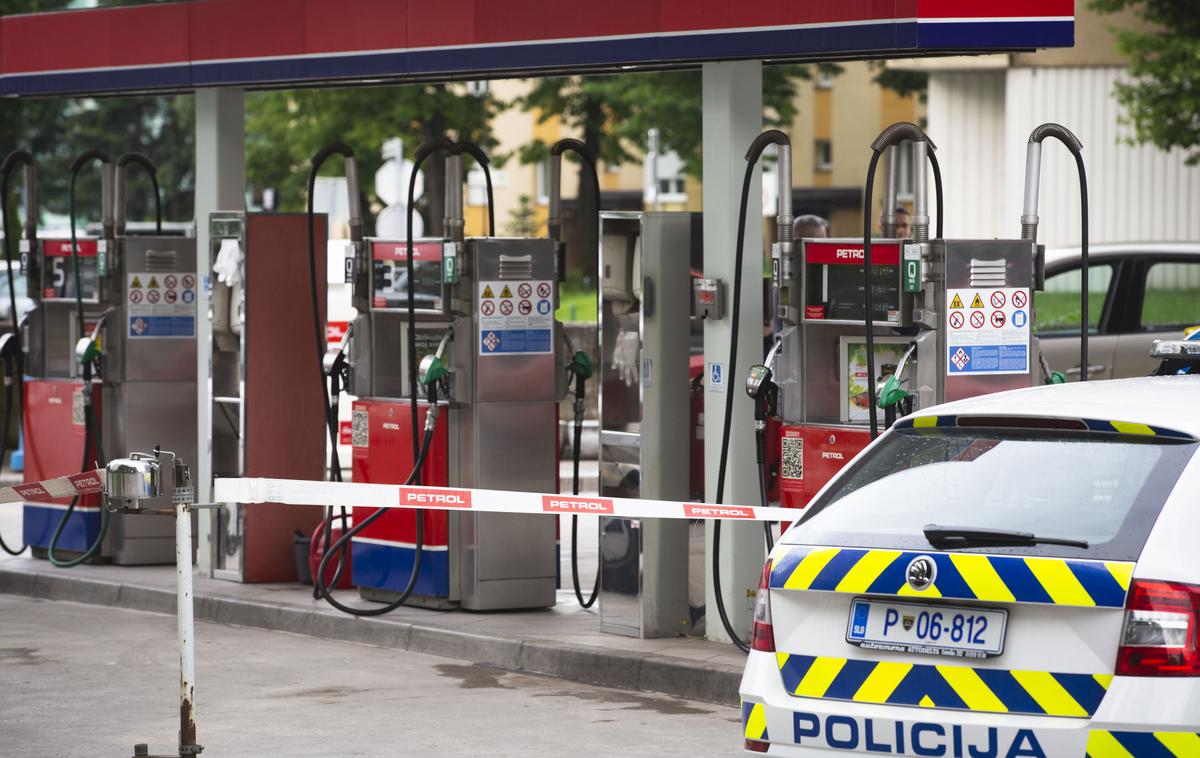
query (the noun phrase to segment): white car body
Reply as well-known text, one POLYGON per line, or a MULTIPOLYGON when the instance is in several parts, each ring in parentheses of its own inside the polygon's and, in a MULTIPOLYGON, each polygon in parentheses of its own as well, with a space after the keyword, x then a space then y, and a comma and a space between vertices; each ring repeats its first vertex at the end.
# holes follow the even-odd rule
MULTIPOLYGON (((1200 391, 1200 377, 1150 377, 1042 387, 995 394, 924 409, 896 425, 909 425, 908 445, 938 418, 950 426, 1007 418, 1117 421, 1118 431, 1073 432, 1082 451, 1134 450, 1132 434, 1178 433, 1176 442, 1152 439, 1135 453, 1179 462, 1169 481, 1152 479, 1130 499, 1140 509, 1147 489, 1166 493, 1156 516, 1145 521, 1145 543, 1132 539, 1134 555, 1122 560, 1071 558, 1074 547, 1026 545, 1008 550, 862 545, 816 540, 824 512, 792 525, 772 552, 771 589, 759 591, 759 614, 766 597, 772 651, 751 650, 740 687, 747 752, 781 756, 828 756, 842 753, 935 756, 948 758, 1200 756, 1200 670, 1184 676, 1117 675, 1118 649, 1127 654, 1127 609, 1133 593, 1160 581, 1200 587, 1200 391), (1007 612, 1002 654, 981 659, 851 645, 851 611, 856 601, 914 602, 930 610, 999 609, 1007 612), (909 572, 922 555, 932 560, 938 572, 930 588, 918 592, 909 572), (1035 580, 1029 587, 1022 584, 1023 571, 1035 580)), ((876 480, 882 483, 912 475, 951 480, 950 470, 967 471, 1010 440, 959 447, 955 457, 922 461, 876 480)), ((930 436, 1015 435, 1009 450, 1073 444, 1027 430, 989 429, 977 427, 946 432, 935 427, 930 436)), ((896 428, 883 434, 824 488, 810 507, 817 507, 859 468, 867 471, 870 453, 898 434, 896 428)), ((1200 652, 1200 605, 1194 599, 1188 622, 1189 644, 1200 652)), ((1049 486, 1048 505, 1041 511, 1051 523, 1056 501, 1068 515, 1076 505, 1049 486)), ((829 512, 849 501, 857 509, 870 482, 830 503, 829 512)), ((984 487, 1011 491, 1043 484, 994 480, 984 487)), ((1106 469, 1115 489, 1131 475, 1119 466, 1106 469)), ((1102 478, 1082 471, 1077 471, 1082 493, 1102 478)), ((1129 521, 1123 520, 1110 544, 1127 538, 1129 521)), ((1045 460, 1029 463, 1030 478, 1047 465, 1045 460)), ((1035 519, 1020 530, 1039 533, 1041 519, 1035 519)))

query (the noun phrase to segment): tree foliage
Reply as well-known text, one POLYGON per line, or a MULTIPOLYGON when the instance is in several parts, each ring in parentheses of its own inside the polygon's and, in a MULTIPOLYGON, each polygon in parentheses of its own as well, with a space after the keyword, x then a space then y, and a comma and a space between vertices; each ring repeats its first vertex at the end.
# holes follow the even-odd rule
MULTIPOLYGON (((580 132, 582 141, 607 165, 618 165, 638 159, 647 149, 647 134, 652 127, 660 131, 661 149, 675 151, 681 157, 685 173, 695 177, 701 177, 702 115, 701 71, 693 69, 676 71, 629 73, 598 76, 545 78, 537 81, 529 93, 515 102, 525 111, 537 111, 541 122, 558 116, 565 127, 580 132)), ((764 122, 768 126, 790 126, 797 113, 795 99, 797 81, 811 78, 813 67, 801 65, 781 65, 763 67, 764 122)), ((521 162, 533 162, 546 157, 548 146, 536 140, 521 148, 521 162)), ((821 64, 833 74, 841 70, 835 64, 821 64)))
MULTIPOLYGON (((342 141, 354 148, 361 188, 378 210, 373 178, 383 161, 380 151, 383 141, 396 137, 403 139, 405 156, 410 159, 420 144, 441 136, 478 143, 487 152, 495 143, 489 132, 489 122, 497 107, 492 97, 468 95, 462 87, 439 84, 397 86, 287 90, 247 94, 246 103, 246 151, 247 181, 253 188, 275 188, 278 210, 302 210, 305 206, 310 157, 329 142, 342 141)), ((440 229, 441 219, 443 161, 431 157, 422 167, 429 221, 426 229, 440 229)))
POLYGON ((1200 13, 1195 0, 1092 0, 1092 8, 1107 13, 1132 9, 1151 26, 1147 29, 1127 28, 1115 30, 1118 50, 1130 58, 1130 80, 1116 84, 1115 94, 1125 109, 1128 122, 1132 124, 1137 141, 1152 144, 1163 150, 1182 148, 1189 151, 1188 164, 1200 165, 1200 13))

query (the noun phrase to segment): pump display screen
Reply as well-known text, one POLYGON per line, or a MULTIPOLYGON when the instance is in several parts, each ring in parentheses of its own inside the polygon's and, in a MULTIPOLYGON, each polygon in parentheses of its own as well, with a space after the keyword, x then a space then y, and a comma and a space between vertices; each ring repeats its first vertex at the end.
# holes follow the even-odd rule
MULTIPOLYGON (((805 310, 803 315, 806 320, 819 320, 863 322, 866 318, 864 283, 863 248, 861 241, 810 241, 805 242, 805 310)), ((900 307, 900 245, 895 242, 872 242, 872 292, 873 320, 880 323, 898 323, 900 307)))
MULTIPOLYGON (((372 309, 408 310, 407 243, 403 241, 372 241, 372 309)), ((415 285, 413 289, 416 310, 441 312, 443 307, 442 261, 443 253, 441 240, 414 242, 413 264, 415 285)))
MULTIPOLYGON (((42 298, 47 300, 60 299, 76 299, 76 291, 70 239, 64 240, 46 240, 42 242, 43 247, 44 269, 42 275, 42 298)), ((99 239, 77 239, 79 273, 83 299, 93 301, 98 299, 98 289, 99 239)))

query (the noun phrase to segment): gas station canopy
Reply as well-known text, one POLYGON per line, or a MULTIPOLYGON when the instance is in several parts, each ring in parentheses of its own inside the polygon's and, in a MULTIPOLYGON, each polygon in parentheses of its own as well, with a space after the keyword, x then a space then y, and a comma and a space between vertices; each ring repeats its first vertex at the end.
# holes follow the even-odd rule
POLYGON ((552 72, 689 66, 709 61, 745 59, 784 60, 915 56, 1072 46, 1074 35, 1073 0, 765 0, 735 3, 724 0, 608 0, 599 3, 555 0, 339 0, 200 0, 12 16, 0 18, 0 96, 35 96, 227 87, 300 86, 340 81, 367 82, 465 79, 552 72))

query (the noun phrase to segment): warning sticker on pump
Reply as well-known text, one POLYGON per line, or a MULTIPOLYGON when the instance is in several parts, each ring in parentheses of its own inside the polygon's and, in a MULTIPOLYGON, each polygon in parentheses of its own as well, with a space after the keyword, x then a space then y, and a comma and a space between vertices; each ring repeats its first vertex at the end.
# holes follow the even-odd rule
POLYGON ((517 282, 481 281, 478 285, 477 307, 479 330, 479 355, 484 356, 523 354, 544 354, 553 352, 553 281, 530 280, 517 282))
POLYGON ((149 338, 195 338, 196 301, 195 278, 191 275, 178 276, 173 274, 161 276, 148 272, 132 272, 127 274, 127 285, 128 335, 130 339, 149 338))
POLYGON ((947 355, 946 372, 948 376, 965 375, 1026 374, 1030 372, 1030 322, 1028 310, 1029 292, 1027 288, 983 288, 948 289, 947 294, 947 355))

